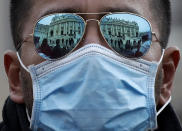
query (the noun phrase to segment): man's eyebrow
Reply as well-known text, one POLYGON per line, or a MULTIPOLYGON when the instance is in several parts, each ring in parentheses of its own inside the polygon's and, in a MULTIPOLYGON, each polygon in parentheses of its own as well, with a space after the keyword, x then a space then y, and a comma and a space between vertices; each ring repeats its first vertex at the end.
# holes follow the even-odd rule
POLYGON ((42 16, 44 16, 55 13, 75 13, 79 12, 79 10, 75 8, 61 8, 55 9, 56 8, 48 10, 41 15, 42 16))
POLYGON ((100 10, 103 12, 127 12, 131 13, 140 14, 136 9, 125 7, 126 8, 114 7, 104 7, 104 8, 100 10))
POLYGON ((137 10, 130 8, 125 7, 127 8, 121 8, 117 7, 119 8, 113 7, 109 7, 103 8, 98 12, 80 12, 79 9, 80 8, 76 8, 70 7, 72 8, 60 8, 56 9, 56 8, 48 10, 41 15, 41 17, 44 16, 55 13, 94 13, 107 12, 127 12, 132 13, 139 14, 137 10))

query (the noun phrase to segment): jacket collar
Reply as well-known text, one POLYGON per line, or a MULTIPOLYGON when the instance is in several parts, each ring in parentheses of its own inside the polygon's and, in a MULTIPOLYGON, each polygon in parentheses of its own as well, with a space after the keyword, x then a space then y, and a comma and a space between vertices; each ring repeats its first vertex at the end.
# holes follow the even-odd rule
POLYGON ((3 120, 5 125, 7 129, 7 130, 24 131, 28 131, 30 130, 29 126, 29 122, 27 118, 25 107, 25 105, 23 104, 17 104, 15 103, 8 97, 5 103, 3 110, 3 120))

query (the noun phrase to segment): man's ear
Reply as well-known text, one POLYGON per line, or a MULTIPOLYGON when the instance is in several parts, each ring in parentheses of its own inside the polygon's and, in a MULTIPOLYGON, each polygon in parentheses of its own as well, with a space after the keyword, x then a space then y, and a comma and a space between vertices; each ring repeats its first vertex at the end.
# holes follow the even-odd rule
POLYGON ((24 103, 23 94, 20 81, 20 69, 21 67, 18 60, 16 53, 13 51, 8 50, 8 51, 5 52, 4 57, 4 65, 6 73, 8 78, 9 86, 10 96, 11 100, 15 102, 16 103, 24 103))
POLYGON ((160 94, 159 105, 161 106, 165 104, 171 95, 171 92, 173 88, 173 83, 175 75, 176 70, 180 59, 180 52, 178 48, 174 47, 170 47, 166 49, 165 52, 162 63, 163 80, 163 82, 162 86, 160 90, 160 94))

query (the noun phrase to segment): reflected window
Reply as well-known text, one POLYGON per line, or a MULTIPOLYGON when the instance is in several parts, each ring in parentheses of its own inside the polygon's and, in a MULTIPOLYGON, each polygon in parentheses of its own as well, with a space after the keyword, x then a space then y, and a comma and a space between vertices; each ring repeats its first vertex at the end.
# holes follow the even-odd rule
POLYGON ((118 34, 119 38, 121 35, 121 33, 119 31, 118 34))
POLYGON ((138 32, 136 32, 136 37, 138 37, 138 32))
POLYGON ((80 28, 79 26, 78 28, 78 34, 80 34, 81 33, 80 28))
POLYGON ((53 34, 53 30, 51 30, 50 35, 52 38, 53 34))

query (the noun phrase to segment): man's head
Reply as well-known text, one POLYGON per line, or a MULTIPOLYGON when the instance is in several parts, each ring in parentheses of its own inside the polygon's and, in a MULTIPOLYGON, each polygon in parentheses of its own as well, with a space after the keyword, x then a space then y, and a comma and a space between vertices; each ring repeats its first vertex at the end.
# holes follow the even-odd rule
MULTIPOLYGON (((93 0, 75 0, 43 0, 45 1, 37 0, 21 0, 17 1, 13 0, 11 2, 11 26, 14 43, 16 48, 21 44, 21 58, 23 62, 26 66, 33 64, 38 64, 44 61, 36 52, 34 49, 33 42, 32 38, 30 36, 24 43, 20 43, 27 37, 28 34, 32 34, 35 25, 39 18, 43 16, 51 13, 62 12, 82 12, 86 13, 101 12, 129 12, 136 13, 140 15, 149 20, 153 31, 162 43, 156 42, 152 44, 150 49, 145 56, 141 58, 151 61, 159 61, 161 54, 161 45, 164 49, 167 45, 168 39, 170 31, 170 23, 171 19, 170 12, 170 5, 169 1, 163 0, 113 0, 93 0)), ((30 111, 32 107, 33 96, 32 98, 32 83, 30 75, 21 67, 16 56, 17 55, 13 52, 10 51, 5 54, 5 66, 7 75, 9 79, 10 89, 10 93, 11 99, 17 103, 26 103, 30 111)), ((172 85, 175 72, 178 64, 179 58, 179 51, 174 47, 166 49, 163 61, 159 68, 158 73, 156 80, 156 92, 157 102, 161 105, 165 103, 171 94, 172 85)), ((108 47, 102 36, 99 30, 98 26, 96 22, 89 22, 86 29, 85 34, 83 38, 78 47, 81 47, 87 44, 92 42, 99 43, 102 45, 108 47)), ((87 19, 96 19, 101 17, 96 15, 90 16, 85 15, 84 18, 87 19)))

